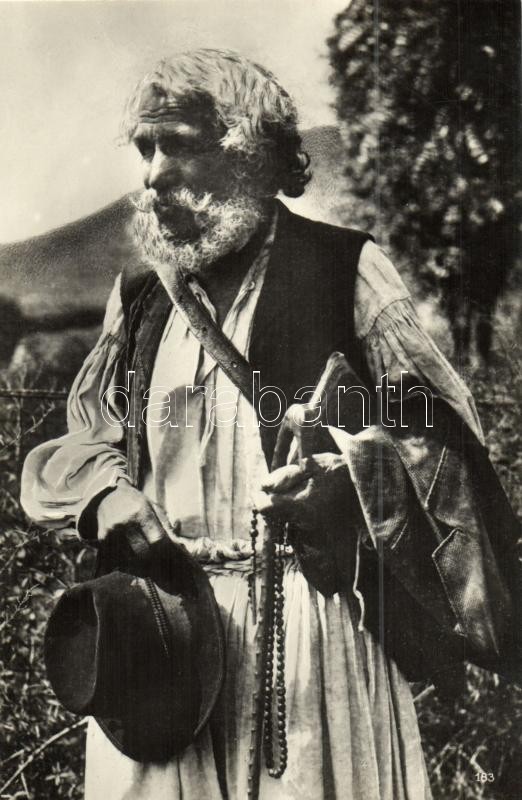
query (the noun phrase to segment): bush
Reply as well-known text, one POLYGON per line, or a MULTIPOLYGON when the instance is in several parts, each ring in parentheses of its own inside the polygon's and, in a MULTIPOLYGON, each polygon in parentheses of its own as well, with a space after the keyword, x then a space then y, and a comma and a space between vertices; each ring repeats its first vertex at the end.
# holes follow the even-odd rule
POLYGON ((0 729, 0 789, 11 778, 19 767, 36 752, 36 757, 7 789, 0 791, 2 798, 81 798, 83 794, 83 723, 38 752, 50 738, 78 724, 78 720, 61 708, 46 679, 42 653, 43 634, 50 609, 63 589, 74 582, 86 556, 85 549, 77 539, 63 542, 55 532, 45 532, 28 523, 18 503, 20 469, 26 452, 39 441, 59 434, 63 428, 64 404, 41 401, 14 400, 3 401, 1 408, 0 447, 0 518, 2 522, 2 536, 0 542, 0 603, 3 613, 0 619, 0 695, 2 699, 2 723, 0 729))
POLYGON ((491 325, 496 303, 519 256, 521 154, 519 131, 520 111, 520 3, 513 0, 378 0, 354 0, 335 19, 335 33, 329 41, 332 81, 336 89, 338 115, 345 142, 345 169, 350 219, 382 236, 381 226, 398 249, 417 254, 418 279, 441 289, 460 355, 467 356, 474 321, 477 348, 487 358, 491 344, 491 325))

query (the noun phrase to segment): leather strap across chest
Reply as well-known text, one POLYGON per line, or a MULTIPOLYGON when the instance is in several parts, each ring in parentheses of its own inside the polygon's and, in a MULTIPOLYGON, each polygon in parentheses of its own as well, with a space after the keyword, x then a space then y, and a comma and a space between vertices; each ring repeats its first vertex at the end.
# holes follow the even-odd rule
MULTIPOLYGON (((300 400, 296 396, 301 388, 315 385, 332 351, 344 352, 354 370, 363 380, 367 380, 364 362, 354 331, 354 290, 360 251, 370 235, 357 231, 338 228, 298 217, 279 204, 277 226, 264 281, 254 315, 248 361, 223 337, 207 336, 214 326, 206 311, 199 305, 180 274, 175 283, 176 303, 198 337, 205 336, 205 347, 247 398, 253 403, 253 372, 258 373, 256 387, 278 387, 289 405, 300 400)), ((146 468, 148 456, 141 398, 149 387, 157 350, 172 307, 172 302, 157 275, 149 270, 137 275, 124 270, 122 277, 122 302, 127 332, 127 355, 121 370, 136 372, 130 399, 136 424, 127 430, 127 450, 130 478, 139 485, 146 468)), ((270 465, 279 427, 262 425, 260 431, 266 460, 270 465)), ((278 412, 270 407, 277 395, 265 393, 263 400, 263 417, 270 420, 278 412)))
POLYGON ((178 311, 183 317, 191 332, 198 340, 207 353, 212 357, 227 376, 247 399, 254 406, 253 379, 253 370, 249 363, 217 325, 203 306, 198 301, 189 287, 182 271, 175 267, 172 272, 169 289, 172 293, 172 298, 178 311))

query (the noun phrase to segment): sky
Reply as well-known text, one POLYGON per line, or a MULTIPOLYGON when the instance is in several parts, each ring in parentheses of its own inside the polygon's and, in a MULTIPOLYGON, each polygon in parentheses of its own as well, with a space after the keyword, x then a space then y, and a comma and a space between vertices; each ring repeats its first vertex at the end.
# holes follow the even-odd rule
POLYGON ((95 2, 89 0, 0 2, 0 138, 0 170, 2 190, 0 242, 14 241, 36 235, 91 213, 140 185, 138 160, 132 149, 118 144, 118 127, 125 98, 141 75, 162 56, 199 46, 236 48, 271 69, 297 102, 303 127, 334 123, 333 92, 329 86, 326 38, 333 30, 333 17, 348 5, 349 0, 145 0, 118 0, 95 2))

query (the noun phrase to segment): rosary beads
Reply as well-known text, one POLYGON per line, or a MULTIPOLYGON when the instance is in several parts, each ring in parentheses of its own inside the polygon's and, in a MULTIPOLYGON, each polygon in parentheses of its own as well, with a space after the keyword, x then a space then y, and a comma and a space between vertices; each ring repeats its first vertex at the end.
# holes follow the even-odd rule
POLYGON ((257 539, 258 535, 257 512, 254 508, 252 515, 250 529, 250 536, 252 552, 251 559, 251 572, 248 580, 250 605, 252 612, 253 624, 255 625, 257 621, 257 603, 256 582, 257 560, 257 539))
MULTIPOLYGON (((264 673, 262 677, 263 705, 263 748, 268 774, 274 778, 280 778, 286 769, 288 756, 288 748, 286 734, 285 644, 284 621, 284 555, 287 542, 287 526, 283 524, 270 524, 268 546, 268 558, 273 561, 273 591, 271 595, 272 601, 267 607, 266 656, 264 673), (277 724, 273 721, 273 698, 274 654, 276 659, 275 701, 277 724), (277 767, 274 758, 274 738, 276 738, 279 758, 277 767)), ((249 577, 249 594, 254 624, 256 624, 256 599, 257 541, 258 534, 257 513, 254 509, 252 516, 250 531, 252 550, 252 571, 249 577)))

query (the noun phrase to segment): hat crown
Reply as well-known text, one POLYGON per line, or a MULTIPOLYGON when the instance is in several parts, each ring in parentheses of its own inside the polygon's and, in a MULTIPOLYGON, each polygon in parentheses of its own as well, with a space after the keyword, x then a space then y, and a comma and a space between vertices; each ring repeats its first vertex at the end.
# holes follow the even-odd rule
POLYGON ((164 761, 187 746, 207 722, 220 690, 224 672, 224 644, 219 610, 207 576, 200 565, 181 548, 167 539, 154 546, 154 566, 147 570, 154 575, 154 592, 150 591, 152 578, 143 576, 143 568, 115 569, 63 592, 51 615, 45 635, 44 654, 49 680, 60 702, 73 713, 94 716, 114 745, 126 755, 139 761, 164 761))

